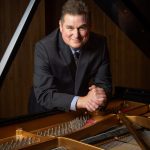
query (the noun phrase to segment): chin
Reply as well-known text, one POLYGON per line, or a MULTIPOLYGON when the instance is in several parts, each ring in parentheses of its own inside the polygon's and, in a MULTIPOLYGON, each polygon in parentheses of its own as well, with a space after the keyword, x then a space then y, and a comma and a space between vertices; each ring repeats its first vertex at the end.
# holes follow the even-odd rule
POLYGON ((78 49, 82 46, 70 46, 75 49, 78 49))
POLYGON ((74 48, 80 48, 81 46, 81 44, 72 44, 71 47, 74 48))

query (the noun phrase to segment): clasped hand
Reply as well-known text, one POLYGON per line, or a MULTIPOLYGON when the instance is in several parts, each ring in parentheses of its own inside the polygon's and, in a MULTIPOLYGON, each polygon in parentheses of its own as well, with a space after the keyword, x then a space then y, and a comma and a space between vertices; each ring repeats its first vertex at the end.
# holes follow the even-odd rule
POLYGON ((78 101, 77 102, 77 108, 84 108, 91 112, 95 111, 95 110, 101 106, 104 106, 107 100, 107 97, 104 89, 99 87, 94 86, 96 85, 91 85, 93 86, 89 87, 89 91, 87 95, 82 97, 79 97, 78 101))

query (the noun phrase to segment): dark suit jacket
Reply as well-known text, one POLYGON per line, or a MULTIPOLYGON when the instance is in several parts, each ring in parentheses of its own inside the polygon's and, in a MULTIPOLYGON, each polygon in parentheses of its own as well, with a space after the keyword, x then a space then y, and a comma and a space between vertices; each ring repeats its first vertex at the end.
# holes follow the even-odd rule
POLYGON ((102 87, 109 93, 111 90, 111 76, 109 66, 109 60, 107 47, 105 38, 101 36, 91 33, 88 41, 84 47, 82 48, 79 60, 79 63, 77 67, 76 66, 73 55, 68 45, 63 42, 59 28, 45 38, 40 41, 36 44, 35 54, 34 77, 34 91, 36 99, 35 98, 33 103, 33 100, 31 106, 30 105, 32 111, 36 110, 37 112, 42 110, 43 111, 56 109, 66 111, 70 110, 71 101, 75 95, 79 96, 83 96, 87 94, 90 84, 94 84, 98 86, 102 87))

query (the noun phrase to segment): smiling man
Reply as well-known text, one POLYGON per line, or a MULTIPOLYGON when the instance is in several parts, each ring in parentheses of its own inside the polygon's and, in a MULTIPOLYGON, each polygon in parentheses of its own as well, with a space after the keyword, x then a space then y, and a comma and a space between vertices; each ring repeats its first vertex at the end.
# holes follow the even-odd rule
POLYGON ((84 2, 80 0, 69 0, 63 5, 61 17, 59 23, 59 28, 54 31, 49 35, 40 41, 36 44, 35 53, 34 81, 34 91, 35 99, 33 96, 30 100, 30 112, 42 112, 52 110, 70 111, 71 110, 75 111, 78 109, 85 109, 88 111, 92 112, 101 107, 105 106, 111 92, 111 77, 109 65, 109 60, 107 47, 106 43, 106 39, 102 36, 98 35, 94 33, 90 32, 90 21, 88 8, 84 2))
POLYGON ((77 49, 82 48, 83 45, 87 42, 89 35, 89 28, 87 20, 85 16, 83 15, 75 15, 67 14, 62 18, 64 19, 61 19, 59 23, 60 27, 60 32, 61 30, 62 37, 65 43, 71 47, 76 49, 77 47, 77 49))

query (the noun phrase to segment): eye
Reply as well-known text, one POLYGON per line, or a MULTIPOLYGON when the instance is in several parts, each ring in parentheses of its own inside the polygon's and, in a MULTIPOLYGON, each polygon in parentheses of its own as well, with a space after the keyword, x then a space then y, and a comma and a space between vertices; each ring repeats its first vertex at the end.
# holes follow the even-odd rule
POLYGON ((84 25, 80 27, 79 28, 80 31, 84 31, 88 29, 89 28, 85 25, 84 25))
POLYGON ((73 28, 74 27, 70 26, 65 27, 69 30, 73 30, 73 28))

